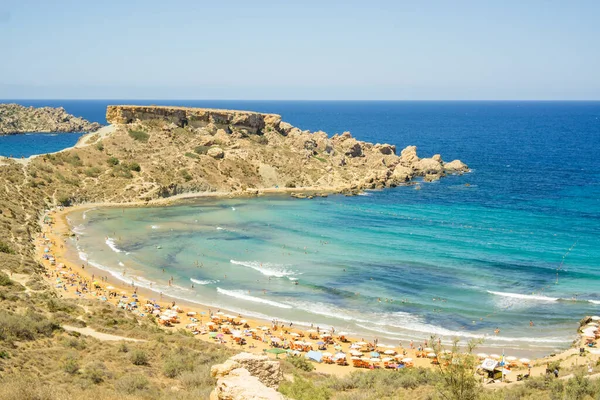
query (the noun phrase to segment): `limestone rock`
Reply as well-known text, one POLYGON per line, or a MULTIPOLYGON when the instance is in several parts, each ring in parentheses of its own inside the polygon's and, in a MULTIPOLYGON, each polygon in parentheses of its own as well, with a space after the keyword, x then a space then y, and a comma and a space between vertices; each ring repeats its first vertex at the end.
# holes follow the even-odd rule
POLYGON ((102 125, 68 114, 64 108, 40 107, 42 108, 27 107, 16 104, 0 104, 0 135, 17 134, 31 132, 92 132, 100 129, 102 125))
POLYGON ((242 368, 238 368, 229 372, 227 376, 222 377, 218 379, 216 387, 210 396, 210 400, 286 400, 285 396, 275 390, 274 388, 268 387, 261 383, 259 379, 251 374, 247 369, 242 368))
POLYGON ((468 166, 461 161, 459 160, 453 160, 453 161, 446 163, 443 165, 446 172, 453 173, 455 173, 468 172, 469 170, 468 166))
POLYGON ((217 379, 217 385, 215 389, 211 394, 211 399, 220 400, 248 400, 246 399, 265 400, 285 399, 287 398, 276 391, 283 377, 279 362, 270 360, 267 356, 248 353, 240 353, 230 358, 222 364, 211 367, 211 375, 217 379))
POLYGON ((383 144, 377 144, 373 147, 381 153, 385 155, 391 155, 396 154, 396 147, 395 145, 383 144))
POLYGON ((430 174, 434 175, 438 175, 443 173, 443 168, 441 162, 437 161, 432 158, 424 158, 415 163, 414 164, 414 168, 422 174, 426 175, 430 174))
POLYGON ((216 159, 222 159, 224 156, 224 152, 221 148, 217 147, 213 147, 208 150, 207 154, 212 157, 216 159))
POLYGON ((407 146, 406 148, 401 151, 400 159, 400 163, 405 166, 409 166, 419 161, 419 157, 417 155, 416 150, 417 150, 416 146, 407 146))
POLYGON ((363 154, 361 145, 354 138, 352 142, 348 147, 347 147, 344 154, 349 157, 353 158, 362 156, 363 154))
POLYGON ((394 169, 390 177, 390 185, 397 185, 409 181, 413 176, 413 170, 410 168, 401 165, 397 165, 394 169))
POLYGON ((436 154, 431 157, 434 161, 436 161, 441 163, 443 162, 440 154, 436 154))

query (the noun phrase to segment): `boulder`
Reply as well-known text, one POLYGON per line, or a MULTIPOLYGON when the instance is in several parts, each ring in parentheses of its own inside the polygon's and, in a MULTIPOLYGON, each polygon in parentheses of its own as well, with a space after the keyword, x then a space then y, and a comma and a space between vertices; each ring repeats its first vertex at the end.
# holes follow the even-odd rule
POLYGON ((387 155, 392 155, 396 154, 396 147, 395 145, 383 144, 379 144, 379 143, 374 146, 374 148, 382 154, 387 155))
POLYGON ((419 161, 419 158, 416 151, 417 150, 416 146, 409 146, 407 147, 401 151, 400 159, 400 163, 405 166, 410 166, 415 163, 419 161))
POLYGON ((441 163, 443 162, 440 154, 436 154, 431 157, 431 158, 436 161, 441 163))
POLYGON ((359 142, 355 140, 346 148, 345 153, 345 155, 352 158, 359 157, 363 155, 362 150, 362 148, 359 142))
POLYGON ((413 176, 413 171, 411 168, 400 165, 396 165, 391 175, 390 174, 389 182, 390 186, 395 186, 406 182, 410 180, 413 176))
POLYGON ((468 172, 469 170, 468 166, 461 161, 459 160, 454 160, 452 161, 444 164, 443 166, 445 171, 449 173, 453 173, 468 172))
POLYGON ((207 154, 212 157, 216 159, 222 159, 224 156, 224 152, 221 148, 217 147, 213 147, 208 150, 207 154))
POLYGON ((276 391, 283 377, 279 362, 271 360, 266 355, 257 355, 243 352, 230 358, 222 364, 211 367, 211 375, 217 379, 217 384, 209 399, 216 400, 282 400, 287 398, 276 391))
POLYGON ((413 164, 416 171, 417 171, 421 174, 426 175, 434 174, 432 175, 439 175, 443 173, 443 168, 441 162, 437 161, 432 158, 424 158, 413 164))
POLYGON ((210 400, 286 400, 285 396, 278 392, 273 388, 265 386, 258 378, 254 376, 245 368, 237 368, 229 372, 227 376, 222 377, 218 379, 216 387, 210 395, 210 400))

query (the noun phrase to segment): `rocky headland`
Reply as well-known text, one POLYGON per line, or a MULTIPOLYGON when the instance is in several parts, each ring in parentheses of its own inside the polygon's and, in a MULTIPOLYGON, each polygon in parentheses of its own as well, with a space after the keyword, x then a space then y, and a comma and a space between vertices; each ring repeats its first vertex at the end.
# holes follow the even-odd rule
POLYGON ((8 135, 33 132, 93 132, 101 128, 101 125, 95 122, 90 122, 82 118, 74 116, 66 112, 64 108, 41 107, 43 108, 27 107, 17 104, 0 104, 0 135, 8 135))

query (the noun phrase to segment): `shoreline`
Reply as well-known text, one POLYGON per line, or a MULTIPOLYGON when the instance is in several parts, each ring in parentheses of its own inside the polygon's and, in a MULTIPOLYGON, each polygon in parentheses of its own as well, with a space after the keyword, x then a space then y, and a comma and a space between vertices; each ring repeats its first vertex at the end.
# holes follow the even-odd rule
MULTIPOLYGON (((92 203, 82 204, 60 210, 53 210, 42 215, 39 220, 42 231, 55 245, 51 248, 55 255, 57 265, 63 262, 77 275, 92 283, 93 272, 107 274, 105 270, 91 266, 83 269, 77 254, 73 254, 72 245, 65 239, 73 235, 67 218, 70 213, 102 207, 142 207, 170 205, 192 199, 207 197, 248 197, 247 192, 232 193, 210 192, 208 193, 189 193, 151 201, 143 201, 127 203, 92 203), (54 226, 47 225, 43 222, 46 216, 53 218, 54 226)), ((196 302, 176 298, 165 293, 160 299, 161 303, 175 302, 187 310, 199 313, 204 313, 211 308, 217 308, 203 305, 196 302)), ((134 291, 133 286, 109 273, 108 279, 100 284, 103 288, 112 287, 129 295, 134 291)), ((572 347, 554 356, 542 357, 532 361, 532 374, 537 374, 536 368, 540 368, 545 363, 552 359, 571 357, 577 349, 572 347)), ((317 371, 329 374, 344 375, 355 369, 351 366, 343 367, 332 364, 324 364, 320 363, 315 365, 317 371)), ((399 352, 406 351, 409 357, 413 358, 415 366, 430 368, 434 367, 428 358, 417 358, 415 349, 404 349, 396 346, 399 352)), ((157 297, 158 293, 150 289, 137 287, 136 291, 138 295, 138 302, 143 303, 157 297)), ((251 327, 269 326, 270 322, 259 318, 251 317, 245 319, 251 327)), ((36 256, 49 272, 53 269, 42 258, 45 253, 36 239, 36 256)), ((270 348, 265 342, 251 341, 255 348, 249 350, 261 354, 263 350, 270 348)), ((296 188, 292 189, 286 188, 269 190, 269 194, 284 194, 301 190, 296 188)), ((192 321, 188 318, 183 318, 178 328, 182 328, 192 321)), ((64 292, 59 292, 71 298, 79 297, 70 291, 64 292)), ((202 340, 215 342, 206 335, 196 335, 202 340)), ((302 333, 308 336, 305 332, 294 327, 288 330, 302 333)), ((54 286, 51 278, 46 277, 47 282, 54 286)), ((483 344, 478 351, 487 350, 483 344)), ((355 343, 356 339, 347 338, 355 343)), ((305 191, 314 191, 311 187, 305 191)), ((228 342, 225 346, 232 346, 228 342)))

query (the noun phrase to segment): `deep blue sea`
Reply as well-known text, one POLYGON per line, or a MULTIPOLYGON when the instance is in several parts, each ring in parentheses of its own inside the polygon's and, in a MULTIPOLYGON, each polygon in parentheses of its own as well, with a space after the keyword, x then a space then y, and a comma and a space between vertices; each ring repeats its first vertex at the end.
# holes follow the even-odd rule
MULTIPOLYGON (((575 335, 579 318, 600 313, 600 102, 294 102, 228 101, 18 101, 26 105, 64 106, 68 112, 103 124, 106 104, 167 104, 262 111, 281 114, 284 120, 303 129, 322 130, 330 134, 348 131, 363 141, 394 143, 400 149, 415 144, 421 157, 440 153, 445 160, 460 159, 471 167, 471 173, 421 185, 422 190, 401 187, 354 197, 333 196, 311 201, 278 197, 242 200, 209 200, 168 208, 94 210, 71 217, 81 235, 79 245, 82 256, 124 280, 187 299, 252 315, 326 326, 392 342, 436 334, 445 337, 485 337, 485 346, 519 349, 543 353, 568 347, 575 335), (171 275, 176 280, 173 288, 166 285, 171 275)), ((54 138, 47 137, 33 152, 41 152, 54 138)))

